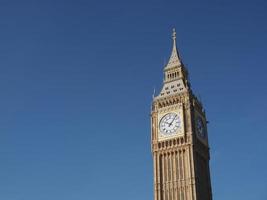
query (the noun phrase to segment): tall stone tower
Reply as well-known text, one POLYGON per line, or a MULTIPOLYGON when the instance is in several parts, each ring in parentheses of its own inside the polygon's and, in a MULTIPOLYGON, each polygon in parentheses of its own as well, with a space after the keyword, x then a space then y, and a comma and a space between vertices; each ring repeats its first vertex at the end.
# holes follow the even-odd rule
POLYGON ((192 92, 188 78, 188 72, 181 59, 177 50, 176 43, 176 33, 174 29, 173 34, 173 49, 168 63, 164 69, 164 80, 162 89, 158 96, 153 97, 151 116, 151 140, 154 168, 154 200, 212 200, 211 184, 210 177, 209 161, 210 157, 207 130, 207 123, 204 109, 201 103, 192 92))

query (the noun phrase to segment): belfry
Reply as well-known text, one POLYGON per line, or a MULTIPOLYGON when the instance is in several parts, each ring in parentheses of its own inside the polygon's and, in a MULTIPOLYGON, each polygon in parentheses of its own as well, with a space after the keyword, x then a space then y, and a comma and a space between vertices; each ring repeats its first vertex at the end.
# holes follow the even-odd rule
POLYGON ((176 33, 173 29, 173 49, 169 60, 167 64, 164 68, 164 77, 163 86, 159 94, 153 98, 151 113, 151 144, 153 157, 154 175, 154 200, 212 200, 212 194, 210 177, 209 160, 210 159, 206 115, 202 104, 194 94, 190 86, 188 76, 188 72, 181 59, 176 44, 176 33))

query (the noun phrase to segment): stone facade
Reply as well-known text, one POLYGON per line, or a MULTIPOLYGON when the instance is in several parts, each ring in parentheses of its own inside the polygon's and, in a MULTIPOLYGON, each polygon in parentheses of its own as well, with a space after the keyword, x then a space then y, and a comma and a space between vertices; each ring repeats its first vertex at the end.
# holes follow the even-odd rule
POLYGON ((157 96, 153 97, 151 112, 151 144, 153 156, 154 174, 154 200, 211 200, 212 198, 209 163, 210 158, 208 141, 206 116, 202 104, 192 92, 188 78, 188 72, 180 57, 176 47, 176 34, 174 29, 173 34, 173 49, 168 63, 164 69, 164 83, 161 91, 157 96))

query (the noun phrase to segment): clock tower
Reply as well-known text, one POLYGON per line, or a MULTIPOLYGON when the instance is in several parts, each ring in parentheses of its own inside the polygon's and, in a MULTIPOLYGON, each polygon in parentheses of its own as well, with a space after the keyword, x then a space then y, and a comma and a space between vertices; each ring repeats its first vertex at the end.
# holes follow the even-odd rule
POLYGON ((153 97, 151 112, 151 143, 153 156, 154 176, 154 200, 212 200, 211 184, 210 177, 209 161, 210 157, 207 129, 207 122, 204 108, 198 98, 196 97, 191 89, 188 77, 188 72, 179 55, 176 45, 176 33, 174 29, 173 34, 173 49, 168 63, 164 68, 164 78, 162 90, 158 95, 153 97))

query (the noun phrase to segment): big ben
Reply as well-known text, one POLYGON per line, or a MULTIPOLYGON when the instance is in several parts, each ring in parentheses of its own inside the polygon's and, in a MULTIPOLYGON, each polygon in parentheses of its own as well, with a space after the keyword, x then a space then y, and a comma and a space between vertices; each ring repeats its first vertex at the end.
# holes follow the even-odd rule
POLYGON ((153 97, 151 112, 151 142, 153 158, 154 174, 154 200, 212 200, 212 196, 209 164, 210 156, 207 129, 207 123, 205 111, 202 104, 192 91, 188 77, 188 71, 181 59, 176 46, 176 33, 174 29, 172 37, 173 39, 173 47, 170 58, 164 69, 164 77, 163 86, 159 94, 153 97))

